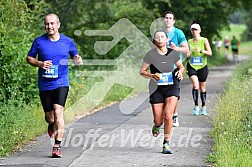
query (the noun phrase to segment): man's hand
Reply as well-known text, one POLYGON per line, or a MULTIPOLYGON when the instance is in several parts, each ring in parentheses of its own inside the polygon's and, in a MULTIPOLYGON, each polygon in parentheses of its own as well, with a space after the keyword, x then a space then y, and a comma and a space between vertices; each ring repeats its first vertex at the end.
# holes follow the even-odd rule
POLYGON ((78 55, 77 55, 73 57, 73 60, 74 64, 81 65, 83 64, 83 62, 82 58, 78 55))
POLYGON ((172 42, 171 41, 170 47, 171 49, 176 50, 177 50, 177 46, 172 42))
POLYGON ((51 60, 47 60, 42 62, 40 67, 46 70, 48 69, 53 65, 51 60))

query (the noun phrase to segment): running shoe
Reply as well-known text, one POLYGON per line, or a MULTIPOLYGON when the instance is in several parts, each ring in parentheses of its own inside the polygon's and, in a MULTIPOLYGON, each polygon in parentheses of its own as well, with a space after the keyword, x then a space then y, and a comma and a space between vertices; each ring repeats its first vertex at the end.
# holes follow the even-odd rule
POLYGON ((61 149, 60 151, 60 146, 54 146, 52 152, 52 158, 61 158, 62 156, 61 149))
POLYGON ((193 110, 193 115, 199 115, 199 107, 197 106, 195 106, 193 110))
POLYGON ((179 126, 178 115, 177 113, 173 115, 173 127, 178 127, 179 126))
POLYGON ((49 124, 48 127, 48 135, 51 137, 53 137, 54 131, 54 122, 53 124, 49 124))
POLYGON ((207 112, 206 107, 207 106, 203 106, 201 110, 201 115, 206 115, 207 112))
POLYGON ((169 145, 169 142, 165 142, 163 145, 163 152, 161 153, 166 154, 172 154, 172 151, 169 145))
POLYGON ((152 132, 153 136, 156 137, 160 134, 160 126, 158 127, 155 125, 153 125, 152 132))

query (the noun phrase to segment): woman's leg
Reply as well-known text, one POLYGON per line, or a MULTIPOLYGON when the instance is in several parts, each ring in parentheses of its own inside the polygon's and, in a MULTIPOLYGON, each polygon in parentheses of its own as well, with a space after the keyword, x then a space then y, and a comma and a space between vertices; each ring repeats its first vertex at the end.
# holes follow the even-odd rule
POLYGON ((162 126, 163 122, 163 115, 164 103, 160 103, 156 104, 152 104, 152 108, 154 120, 153 123, 154 121, 154 126, 152 128, 152 133, 154 137, 157 137, 159 135, 160 131, 160 126, 162 126))
POLYGON ((157 126, 161 126, 163 123, 163 115, 164 103, 160 103, 156 104, 152 104, 152 108, 154 120, 154 124, 157 126))
POLYGON ((175 110, 176 103, 178 98, 176 96, 172 96, 170 97, 169 97, 165 99, 164 116, 164 139, 165 141, 169 141, 170 139, 171 132, 173 125, 173 119, 172 119, 174 108, 175 110))

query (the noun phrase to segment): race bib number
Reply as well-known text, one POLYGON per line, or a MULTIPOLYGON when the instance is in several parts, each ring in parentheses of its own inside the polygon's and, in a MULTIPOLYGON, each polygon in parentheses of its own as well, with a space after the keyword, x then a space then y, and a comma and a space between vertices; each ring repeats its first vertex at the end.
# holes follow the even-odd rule
POLYGON ((237 49, 237 45, 235 44, 233 45, 232 46, 233 49, 237 49))
POLYGON ((160 85, 173 85, 174 83, 173 79, 173 75, 172 72, 168 72, 170 73, 161 73, 160 76, 160 80, 157 81, 157 84, 160 85))
POLYGON ((53 65, 53 66, 46 70, 43 70, 42 73, 42 77, 49 78, 58 78, 58 65, 53 65))
POLYGON ((202 57, 192 57, 191 62, 192 65, 203 65, 203 61, 202 57))

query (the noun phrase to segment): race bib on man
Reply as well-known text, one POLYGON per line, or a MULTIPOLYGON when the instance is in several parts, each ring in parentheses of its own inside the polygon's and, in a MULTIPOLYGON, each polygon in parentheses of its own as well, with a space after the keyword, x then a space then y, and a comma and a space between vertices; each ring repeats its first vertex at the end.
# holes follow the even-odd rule
POLYGON ((203 58, 201 57, 192 57, 191 62, 192 65, 203 65, 203 58))
POLYGON ((58 65, 54 65, 49 68, 50 69, 44 70, 42 72, 42 77, 49 78, 58 78, 58 65))
POLYGON ((237 49, 237 45, 235 44, 233 45, 232 46, 233 49, 237 49))
POLYGON ((174 83, 173 79, 173 75, 172 72, 168 72, 170 73, 161 73, 160 76, 160 80, 157 81, 157 84, 160 85, 173 85, 174 83))

